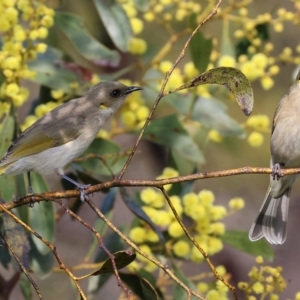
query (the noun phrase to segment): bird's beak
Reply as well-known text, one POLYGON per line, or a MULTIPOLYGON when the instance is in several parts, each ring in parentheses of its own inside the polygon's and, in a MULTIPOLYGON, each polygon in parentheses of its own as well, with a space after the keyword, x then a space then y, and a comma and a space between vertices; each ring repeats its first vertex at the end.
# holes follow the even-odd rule
POLYGON ((131 86, 126 89, 124 94, 127 95, 135 91, 142 90, 142 88, 137 86, 131 86))

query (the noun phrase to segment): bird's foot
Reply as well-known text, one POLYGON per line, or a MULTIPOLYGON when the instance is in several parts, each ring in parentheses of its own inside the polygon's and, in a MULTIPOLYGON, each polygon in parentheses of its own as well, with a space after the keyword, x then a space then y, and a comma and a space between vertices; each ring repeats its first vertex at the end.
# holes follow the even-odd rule
POLYGON ((89 200, 89 196, 86 194, 85 190, 88 189, 91 185, 92 184, 87 184, 85 185, 81 184, 76 186, 78 187, 78 188, 80 192, 80 199, 82 202, 86 202, 84 201, 89 200))
POLYGON ((273 166, 272 170, 272 174, 273 180, 277 179, 278 181, 282 176, 281 171, 281 167, 279 163, 277 163, 273 166))
POLYGON ((34 197, 34 191, 31 185, 29 185, 28 188, 28 194, 25 196, 30 196, 30 203, 27 205, 31 208, 34 207, 34 203, 33 198, 34 200, 33 195, 34 197))

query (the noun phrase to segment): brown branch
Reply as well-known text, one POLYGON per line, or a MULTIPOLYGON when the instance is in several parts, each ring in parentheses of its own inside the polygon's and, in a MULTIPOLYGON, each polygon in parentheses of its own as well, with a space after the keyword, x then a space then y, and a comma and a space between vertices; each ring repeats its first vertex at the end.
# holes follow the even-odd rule
MULTIPOLYGON (((184 176, 180 176, 166 179, 156 180, 146 180, 124 179, 119 181, 113 180, 91 186, 85 190, 86 194, 92 194, 96 192, 114 187, 119 187, 123 186, 130 187, 138 187, 136 186, 145 187, 155 187, 160 188, 168 184, 173 184, 203 179, 224 177, 247 174, 272 174, 272 168, 254 167, 242 167, 242 168, 223 170, 219 171, 203 172, 184 176)), ((77 190, 69 190, 61 192, 49 192, 25 196, 15 201, 8 202, 2 205, 0 207, 0 213, 3 212, 2 206, 7 210, 10 210, 14 208, 36 202, 56 199, 80 197, 80 192, 77 190)), ((281 175, 284 176, 300 173, 300 168, 293 168, 289 169, 281 169, 281 175)))
POLYGON ((130 246, 136 251, 163 270, 166 273, 178 284, 186 291, 188 295, 188 299, 191 299, 191 295, 193 295, 201 299, 205 300, 206 299, 196 292, 192 290, 187 286, 178 278, 171 272, 168 265, 162 263, 142 250, 125 235, 108 219, 105 216, 97 207, 91 200, 86 200, 87 203, 98 216, 115 232, 117 233, 122 240, 130 246))
MULTIPOLYGON (((101 247, 107 254, 111 260, 114 272, 117 279, 118 285, 123 289, 127 296, 128 300, 130 296, 130 292, 125 286, 122 282, 120 277, 118 271, 115 261, 114 255, 108 250, 104 244, 99 232, 92 226, 86 222, 80 217, 72 211, 59 199, 53 199, 53 201, 54 201, 60 205, 74 218, 84 226, 86 227, 94 233, 98 241, 99 247, 101 247)), ((82 277, 77 277, 76 280, 81 280, 86 278, 88 276, 80 276, 82 277)))
POLYGON ((79 284, 77 279, 68 268, 64 265, 59 256, 56 250, 56 247, 51 244, 41 236, 29 226, 21 220, 14 214, 7 209, 4 204, 0 204, 0 208, 4 211, 18 223, 31 233, 33 234, 45 244, 51 250, 55 257, 59 265, 59 267, 65 271, 73 281, 80 295, 82 300, 87 300, 87 299, 82 290, 79 284))
POLYGON ((129 156, 126 162, 119 175, 115 180, 116 181, 120 181, 123 177, 123 176, 135 153, 139 145, 143 135, 150 122, 155 111, 161 99, 165 96, 164 91, 167 83, 171 75, 178 64, 182 59, 185 55, 185 53, 191 41, 194 36, 205 23, 215 15, 217 14, 217 11, 220 6, 223 0, 219 0, 212 11, 208 14, 204 20, 200 22, 198 26, 196 27, 187 40, 181 52, 172 67, 166 74, 164 80, 163 80, 161 88, 158 95, 148 116, 143 127, 129 156))

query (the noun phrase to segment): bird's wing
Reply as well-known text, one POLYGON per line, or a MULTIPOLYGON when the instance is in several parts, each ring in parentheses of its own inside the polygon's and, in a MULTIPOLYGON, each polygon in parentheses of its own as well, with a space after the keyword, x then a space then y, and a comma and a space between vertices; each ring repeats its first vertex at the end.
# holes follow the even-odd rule
POLYGON ((85 118, 80 114, 73 114, 71 109, 69 115, 64 114, 60 107, 56 108, 40 119, 21 134, 16 139, 9 148, 4 156, 0 161, 0 166, 9 164, 23 157, 36 154, 46 150, 50 148, 59 146, 76 139, 81 134, 84 124, 85 118))
POLYGON ((17 138, 8 149, 5 155, 0 161, 0 167, 8 165, 22 157, 23 157, 35 154, 52 147, 55 145, 55 140, 52 139, 40 132, 40 130, 30 130, 30 134, 26 134, 26 131, 17 138))
POLYGON ((288 95, 285 95, 280 101, 275 111, 273 119, 272 130, 272 135, 274 131, 276 126, 280 110, 281 107, 283 103, 288 97, 288 95))

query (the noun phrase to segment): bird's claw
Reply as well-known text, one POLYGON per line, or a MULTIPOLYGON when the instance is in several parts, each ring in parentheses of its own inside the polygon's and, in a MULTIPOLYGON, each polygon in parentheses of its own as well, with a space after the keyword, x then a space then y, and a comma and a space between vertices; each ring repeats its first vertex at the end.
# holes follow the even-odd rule
POLYGON ((273 180, 277 179, 278 181, 282 176, 281 171, 281 167, 279 163, 277 163, 273 166, 272 170, 272 174, 273 180))
POLYGON ((25 196, 30 197, 30 204, 29 202, 28 207, 33 208, 34 206, 33 195, 34 197, 34 191, 31 185, 29 185, 28 188, 28 194, 25 196))
POLYGON ((79 187, 80 195, 80 199, 83 203, 84 202, 87 200, 89 200, 89 196, 86 194, 85 190, 89 188, 92 185, 90 184, 85 184, 87 185, 82 185, 79 187))

